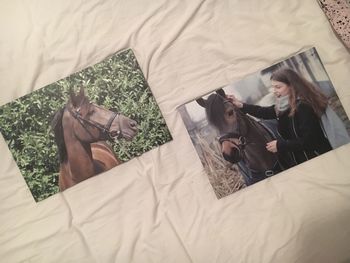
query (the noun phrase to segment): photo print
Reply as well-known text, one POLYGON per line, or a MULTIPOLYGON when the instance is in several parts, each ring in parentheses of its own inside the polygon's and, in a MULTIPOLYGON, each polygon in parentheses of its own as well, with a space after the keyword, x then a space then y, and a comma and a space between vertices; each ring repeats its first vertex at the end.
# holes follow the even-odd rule
POLYGON ((239 81, 229 84, 179 107, 179 111, 188 132, 206 173, 217 197, 222 198, 241 189, 256 183, 348 143, 350 131, 350 122, 345 112, 315 48, 312 48, 246 77, 239 81))
POLYGON ((0 107, 0 130, 35 200, 40 201, 58 192, 71 187, 85 180, 102 173, 171 140, 172 138, 164 119, 138 64, 133 52, 129 49, 116 54, 95 65, 89 67, 13 101, 0 107))

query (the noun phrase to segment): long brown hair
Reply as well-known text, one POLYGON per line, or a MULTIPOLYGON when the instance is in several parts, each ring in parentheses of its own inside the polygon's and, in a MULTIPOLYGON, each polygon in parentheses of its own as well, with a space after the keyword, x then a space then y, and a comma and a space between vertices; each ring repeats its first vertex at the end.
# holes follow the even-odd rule
POLYGON ((311 106, 316 115, 319 117, 324 113, 326 108, 328 104, 328 99, 315 85, 304 78, 297 73, 293 70, 289 68, 280 68, 272 73, 270 80, 273 80, 285 83, 290 87, 290 93, 289 102, 291 110, 290 111, 289 116, 294 116, 297 108, 297 98, 304 102, 311 106))

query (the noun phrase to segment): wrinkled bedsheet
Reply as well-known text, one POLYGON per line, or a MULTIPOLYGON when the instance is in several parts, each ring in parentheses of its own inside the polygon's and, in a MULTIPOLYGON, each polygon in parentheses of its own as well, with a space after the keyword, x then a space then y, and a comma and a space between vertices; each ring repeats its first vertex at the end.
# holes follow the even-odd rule
POLYGON ((0 136, 0 262, 235 262, 350 262, 350 145, 346 145, 262 182, 219 200, 214 193, 178 112, 177 107, 186 102, 315 45, 346 111, 350 115, 350 55, 335 34, 316 0, 289 0, 283 1, 261 0, 192 0, 176 1, 164 0, 124 1, 120 0, 52 1, 5 0, 0 2, 0 105, 47 85, 91 65, 120 50, 132 47, 172 134, 174 140, 116 168, 38 203, 35 202, 9 151, 4 139, 0 136))

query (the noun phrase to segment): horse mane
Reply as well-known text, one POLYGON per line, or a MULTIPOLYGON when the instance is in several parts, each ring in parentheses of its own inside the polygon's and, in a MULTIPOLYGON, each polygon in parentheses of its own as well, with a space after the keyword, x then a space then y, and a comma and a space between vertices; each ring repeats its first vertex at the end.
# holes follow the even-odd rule
POLYGON ((62 120, 63 115, 65 108, 63 107, 56 112, 51 122, 51 127, 54 133, 54 138, 58 148, 59 159, 61 164, 67 160, 67 152, 65 144, 63 131, 62 120))

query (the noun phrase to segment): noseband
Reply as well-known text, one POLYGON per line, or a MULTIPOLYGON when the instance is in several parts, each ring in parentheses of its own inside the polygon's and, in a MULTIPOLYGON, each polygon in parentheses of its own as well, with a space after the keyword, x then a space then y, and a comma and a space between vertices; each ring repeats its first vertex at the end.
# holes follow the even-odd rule
POLYGON ((113 137, 110 130, 112 124, 114 120, 118 117, 119 130, 117 132, 117 136, 115 136, 119 139, 123 136, 121 131, 120 128, 119 117, 120 113, 118 113, 112 112, 112 116, 109 119, 106 125, 102 125, 96 121, 90 120, 83 118, 80 112, 80 107, 76 110, 72 110, 71 108, 67 107, 66 108, 71 115, 75 118, 90 135, 90 136, 94 137, 88 129, 89 128, 85 125, 89 125, 93 127, 98 129, 105 137, 113 141, 113 137))
MULTIPOLYGON (((247 142, 246 138, 235 133, 229 133, 222 136, 219 139, 220 144, 221 144, 225 141, 229 141, 234 144, 236 149, 238 150, 238 154, 235 161, 238 162, 245 158, 245 153, 244 151, 247 144, 247 142), (235 142, 229 139, 238 139, 238 143, 235 142)), ((225 159, 229 159, 228 155, 225 159)))

